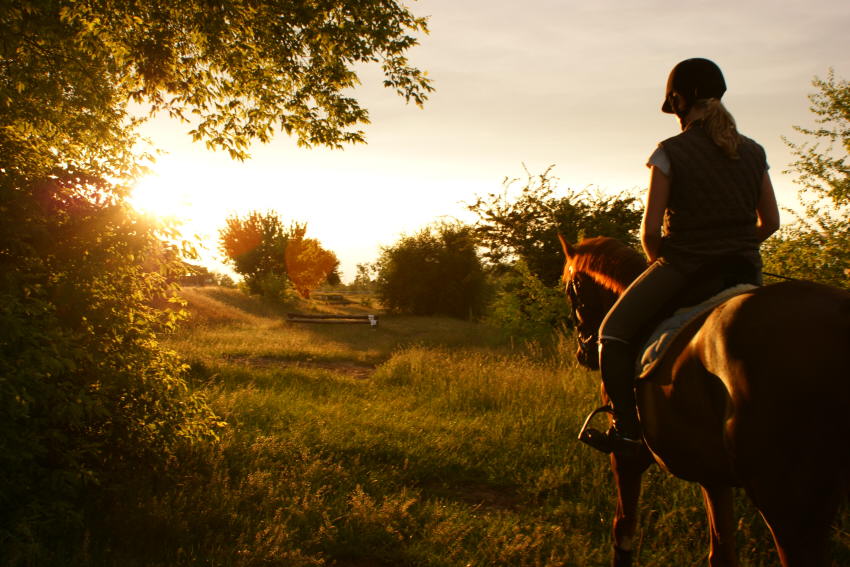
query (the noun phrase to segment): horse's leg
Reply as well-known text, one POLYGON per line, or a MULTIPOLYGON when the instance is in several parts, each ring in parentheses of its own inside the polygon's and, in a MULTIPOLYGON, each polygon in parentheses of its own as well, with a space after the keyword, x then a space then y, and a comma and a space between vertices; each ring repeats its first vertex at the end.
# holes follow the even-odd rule
POLYGON ((842 498, 841 481, 825 467, 820 469, 821 475, 805 475, 806 479, 786 477, 773 482, 763 481, 747 490, 772 532, 782 567, 825 567, 830 565, 827 555, 831 525, 842 498))
MULTIPOLYGON (((789 412, 789 416, 799 420, 795 430, 793 422, 784 416, 744 416, 733 423, 732 439, 737 455, 737 468, 748 494, 770 528, 783 567, 824 567, 830 564, 827 554, 831 525, 843 496, 848 468, 843 452, 847 447, 838 447, 834 438, 832 424, 819 422, 820 415, 804 414, 801 410, 796 417, 789 412)), ((828 417, 832 412, 823 411, 828 417)), ((847 442, 845 437, 838 442, 847 442)))
POLYGON ((648 450, 644 450, 640 456, 627 458, 611 455, 611 462, 617 488, 617 507, 613 525, 614 555, 612 561, 612 567, 631 567, 638 519, 638 508, 641 489, 641 481, 643 473, 653 461, 648 450))
POLYGON ((731 487, 723 485, 703 485, 702 490, 709 524, 710 540, 709 565, 713 567, 736 567, 738 563, 735 545, 735 520, 733 510, 733 493, 731 487))

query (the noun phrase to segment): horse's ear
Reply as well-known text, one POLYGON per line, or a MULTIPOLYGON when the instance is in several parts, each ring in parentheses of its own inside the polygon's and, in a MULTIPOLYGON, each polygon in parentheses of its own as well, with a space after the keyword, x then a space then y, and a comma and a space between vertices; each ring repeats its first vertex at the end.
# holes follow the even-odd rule
POLYGON ((575 254, 575 250, 573 246, 569 244, 563 235, 559 231, 558 236, 564 252, 567 258, 571 258, 575 254))

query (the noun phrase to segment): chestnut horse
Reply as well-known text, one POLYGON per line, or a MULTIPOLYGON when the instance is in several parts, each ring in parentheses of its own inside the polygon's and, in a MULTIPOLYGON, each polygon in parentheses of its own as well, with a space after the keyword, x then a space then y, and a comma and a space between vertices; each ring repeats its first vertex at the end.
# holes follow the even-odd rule
MULTIPOLYGON (((831 523, 846 493, 850 476, 850 293, 810 282, 794 281, 756 288, 725 301, 686 326, 651 375, 636 382, 636 397, 646 448, 642 456, 610 457, 619 495, 613 530, 615 550, 613 565, 620 567, 631 565, 642 473, 653 461, 677 477, 701 484, 710 530, 709 564, 713 567, 738 565, 734 543, 736 525, 732 507, 732 488, 742 486, 770 528, 783 567, 826 566, 831 523)), ((591 238, 573 246, 561 239, 566 257, 564 273, 579 339, 578 361, 589 368, 598 368, 596 340, 599 324, 616 298, 647 265, 639 253, 612 238, 591 238)))

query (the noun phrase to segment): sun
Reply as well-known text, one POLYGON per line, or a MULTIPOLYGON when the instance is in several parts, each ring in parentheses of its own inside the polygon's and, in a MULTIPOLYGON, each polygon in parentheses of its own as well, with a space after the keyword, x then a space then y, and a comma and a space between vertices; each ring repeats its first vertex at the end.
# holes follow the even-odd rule
POLYGON ((228 273, 229 269, 223 263, 218 251, 218 233, 228 214, 229 199, 234 197, 233 192, 227 192, 228 180, 216 168, 205 168, 189 160, 178 163, 157 163, 157 169, 139 180, 132 189, 128 197, 129 204, 141 213, 161 220, 168 229, 174 242, 189 243, 198 255, 193 261, 220 272, 228 273))
POLYGON ((191 190, 191 186, 178 176, 152 173, 137 182, 129 197, 130 204, 141 212, 163 218, 181 221, 191 220, 194 200, 191 190))

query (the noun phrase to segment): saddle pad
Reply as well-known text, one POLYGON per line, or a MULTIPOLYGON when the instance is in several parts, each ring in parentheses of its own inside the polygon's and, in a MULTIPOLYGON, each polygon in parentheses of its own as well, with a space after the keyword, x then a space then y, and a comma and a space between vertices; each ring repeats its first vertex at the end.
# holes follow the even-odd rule
POLYGON ((698 305, 683 308, 677 311, 669 318, 663 321, 655 330, 641 351, 641 355, 637 361, 636 374, 638 380, 649 376, 681 330, 689 323, 704 313, 731 298, 756 288, 757 286, 749 284, 740 284, 726 289, 698 305))

